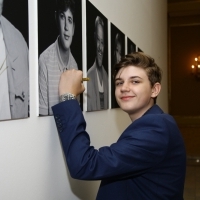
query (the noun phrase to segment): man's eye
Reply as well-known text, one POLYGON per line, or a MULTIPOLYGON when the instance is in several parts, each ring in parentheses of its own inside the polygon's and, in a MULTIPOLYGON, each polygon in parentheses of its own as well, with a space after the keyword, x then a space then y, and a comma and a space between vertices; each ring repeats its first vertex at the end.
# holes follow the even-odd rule
POLYGON ((115 85, 118 86, 122 85, 124 83, 122 82, 116 82, 115 85))
POLYGON ((133 84, 136 84, 141 83, 137 80, 132 81, 133 84))
POLYGON ((64 19, 64 14, 62 13, 60 13, 60 18, 63 19, 64 19))
POLYGON ((72 24, 73 22, 74 21, 70 18, 68 18, 69 23, 72 24))

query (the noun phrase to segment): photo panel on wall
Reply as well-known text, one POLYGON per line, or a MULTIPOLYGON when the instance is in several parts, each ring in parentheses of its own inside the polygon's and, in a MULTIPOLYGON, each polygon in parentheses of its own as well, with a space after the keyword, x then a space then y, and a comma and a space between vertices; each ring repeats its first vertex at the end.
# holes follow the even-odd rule
POLYGON ((125 34, 120 30, 112 23, 111 24, 111 29, 110 27, 111 35, 111 53, 110 51, 111 59, 111 78, 110 76, 111 84, 111 108, 119 108, 119 107, 116 101, 115 96, 115 86, 114 81, 112 77, 114 65, 118 63, 125 54, 125 34))
MULTIPOLYGON (((53 114, 51 107, 58 103, 59 103, 59 97, 58 88, 60 76, 65 70, 72 69, 77 69, 82 70, 83 63, 82 54, 82 1, 78 0, 71 0, 67 1, 63 0, 55 0, 51 1, 47 0, 38 1, 38 31, 39 51, 38 49, 39 55, 39 89, 39 116, 48 116, 53 114)), ((83 109, 83 99, 82 94, 77 98, 79 102, 82 109, 83 109)))
POLYGON ((129 54, 135 52, 136 52, 136 44, 129 38, 127 38, 127 54, 129 54))
POLYGON ((86 27, 87 61, 87 77, 91 79, 87 83, 87 111, 97 111, 104 110, 109 108, 109 89, 108 83, 109 85, 108 68, 108 21, 106 17, 92 4, 87 0, 86 3, 86 27))
POLYGON ((30 111, 29 104, 29 62, 28 25, 28 1, 26 0, 12 1, 14 0, 2 0, 0 4, 0 23, 1 27, 0 36, 0 121, 7 120, 20 119, 27 118, 30 116, 29 109, 30 111))

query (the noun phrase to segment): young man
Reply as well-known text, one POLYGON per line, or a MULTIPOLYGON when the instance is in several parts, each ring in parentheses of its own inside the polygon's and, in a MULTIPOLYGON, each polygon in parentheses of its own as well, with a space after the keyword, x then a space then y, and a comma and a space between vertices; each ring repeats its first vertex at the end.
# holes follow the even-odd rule
POLYGON ((59 102, 59 97, 58 88, 60 77, 63 71, 70 69, 78 69, 77 64, 70 50, 75 28, 74 18, 75 10, 75 4, 74 0, 56 0, 56 10, 55 15, 58 28, 59 32, 59 35, 56 41, 51 45, 40 55, 39 62, 39 115, 53 115, 51 107, 59 102))
POLYGON ((118 103, 122 110, 129 115, 132 122, 121 135, 117 142, 108 147, 102 147, 98 150, 94 149, 90 144, 90 139, 88 134, 85 130, 86 124, 80 108, 76 100, 69 100, 84 91, 84 87, 81 83, 82 77, 82 72, 74 70, 62 73, 59 89, 63 102, 53 107, 54 115, 63 148, 70 173, 73 178, 87 180, 102 180, 97 196, 96 200, 112 200, 110 199, 123 200, 183 200, 183 194, 186 164, 186 155, 183 140, 175 121, 170 115, 164 113, 156 103, 156 99, 161 89, 161 71, 152 58, 140 52, 137 52, 126 56, 116 65, 114 76, 116 88, 115 95, 118 103))
POLYGON ((5 0, 0 0, 0 120, 5 120, 23 118, 27 118, 29 114, 29 54, 27 44, 22 35, 2 14, 3 8, 3 1, 5 0))
POLYGON ((93 66, 88 70, 87 75, 90 79, 90 80, 87 84, 87 111, 92 111, 99 110, 108 109, 108 76, 106 71, 105 70, 103 65, 104 49, 105 44, 104 43, 104 23, 102 19, 98 16, 97 15, 95 22, 95 29, 94 36, 96 56, 93 66))

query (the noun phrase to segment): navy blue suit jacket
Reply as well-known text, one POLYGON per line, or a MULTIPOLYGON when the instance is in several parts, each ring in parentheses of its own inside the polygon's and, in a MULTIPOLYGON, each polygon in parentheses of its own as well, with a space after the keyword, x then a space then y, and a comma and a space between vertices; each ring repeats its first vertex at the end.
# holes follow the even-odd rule
POLYGON ((117 142, 109 146, 102 147, 98 150, 90 145, 90 139, 88 134, 85 130, 87 126, 77 100, 70 100, 58 104, 52 107, 57 127, 65 156, 70 173, 73 178, 85 180, 102 180, 97 196, 97 200, 183 200, 183 193, 186 165, 186 155, 183 140, 178 128, 174 120, 170 115, 165 114, 156 104, 150 109, 140 118, 136 120, 128 126, 126 130, 122 133, 117 142))

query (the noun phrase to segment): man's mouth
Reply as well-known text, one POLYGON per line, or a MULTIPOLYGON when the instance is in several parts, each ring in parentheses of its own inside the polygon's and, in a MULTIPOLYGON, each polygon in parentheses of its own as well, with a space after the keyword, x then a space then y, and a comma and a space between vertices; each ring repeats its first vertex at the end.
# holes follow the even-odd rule
POLYGON ((122 95, 121 100, 125 100, 124 101, 132 99, 134 96, 123 96, 122 95))
POLYGON ((70 36, 69 36, 65 34, 64 35, 65 40, 68 40, 70 36))

